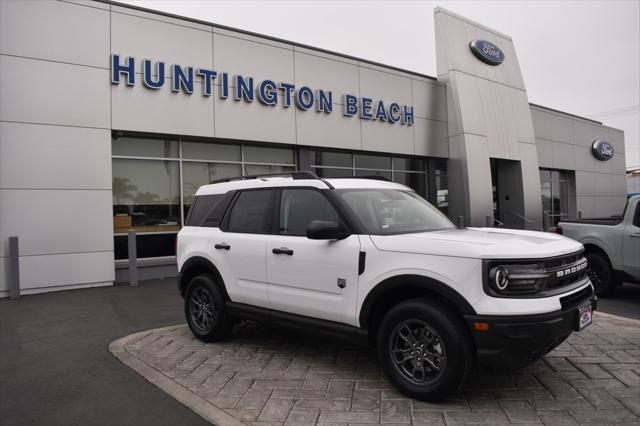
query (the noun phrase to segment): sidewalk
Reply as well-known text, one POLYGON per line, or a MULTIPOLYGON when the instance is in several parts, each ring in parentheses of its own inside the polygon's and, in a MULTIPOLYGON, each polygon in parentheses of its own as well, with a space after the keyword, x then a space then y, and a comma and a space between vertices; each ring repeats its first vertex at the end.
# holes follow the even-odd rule
POLYGON ((219 425, 257 425, 370 424, 499 424, 522 423, 569 424, 640 424, 640 322, 631 320, 621 321, 605 313, 595 316, 595 324, 575 335, 542 360, 513 374, 475 372, 465 390, 444 403, 432 404, 408 399, 394 390, 381 373, 373 350, 332 341, 300 336, 247 323, 236 328, 232 341, 206 345, 196 340, 185 325, 150 330, 122 338, 112 344, 109 349, 127 365, 204 417, 219 425))

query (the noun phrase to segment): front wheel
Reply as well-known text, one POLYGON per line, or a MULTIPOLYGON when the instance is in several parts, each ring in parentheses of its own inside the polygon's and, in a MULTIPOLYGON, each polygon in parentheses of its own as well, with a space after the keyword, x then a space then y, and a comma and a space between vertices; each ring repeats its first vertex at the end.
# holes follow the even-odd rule
POLYGON ((589 253, 585 256, 587 260, 587 274, 594 287, 596 295, 600 297, 606 297, 612 295, 616 285, 613 272, 607 259, 602 255, 598 253, 589 253))
POLYGON ((221 294, 210 275, 198 275, 191 280, 188 286, 186 293, 184 309, 188 325, 194 335, 200 340, 207 342, 211 342, 225 339, 230 336, 233 324, 232 320, 226 311, 224 299, 221 294))
POLYGON ((377 348, 382 367, 391 383, 404 394, 420 400, 431 401, 438 401, 446 398, 461 388, 474 364, 474 353, 470 335, 464 323, 457 313, 440 304, 424 299, 413 299, 396 305, 386 314, 380 326, 377 343, 377 348))

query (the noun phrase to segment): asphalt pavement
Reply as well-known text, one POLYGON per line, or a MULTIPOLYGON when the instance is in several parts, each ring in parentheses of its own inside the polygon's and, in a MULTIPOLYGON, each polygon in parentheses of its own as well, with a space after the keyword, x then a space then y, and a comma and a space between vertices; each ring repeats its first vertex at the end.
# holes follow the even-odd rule
POLYGON ((617 287, 612 297, 602 298, 598 298, 598 311, 640 320, 640 284, 627 284, 617 287))

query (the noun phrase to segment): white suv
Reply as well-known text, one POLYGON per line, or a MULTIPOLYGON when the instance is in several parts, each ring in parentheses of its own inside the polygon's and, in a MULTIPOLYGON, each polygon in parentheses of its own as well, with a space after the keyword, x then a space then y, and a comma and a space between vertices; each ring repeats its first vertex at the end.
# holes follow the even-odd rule
POLYGON ((321 179, 309 172, 294 172, 288 175, 243 177, 201 186, 177 241, 178 285, 185 302, 185 315, 194 336, 208 342, 230 337, 234 321, 245 319, 353 337, 365 337, 376 349, 387 378, 401 391, 420 400, 441 400, 462 387, 476 360, 491 367, 510 370, 531 363, 556 347, 572 333, 590 324, 597 297, 588 278, 582 244, 552 233, 486 228, 457 228, 441 213, 412 190, 400 184, 371 179, 321 179))

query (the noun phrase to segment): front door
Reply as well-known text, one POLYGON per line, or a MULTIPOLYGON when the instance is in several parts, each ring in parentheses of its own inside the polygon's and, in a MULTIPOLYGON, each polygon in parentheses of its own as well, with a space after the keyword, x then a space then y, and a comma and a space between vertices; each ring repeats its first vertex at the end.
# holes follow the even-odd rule
POLYGON ((623 263, 625 271, 636 278, 640 279, 640 201, 636 203, 635 212, 633 212, 632 220, 627 220, 623 236, 623 263))
POLYGON ((334 207, 320 190, 308 188, 282 189, 280 199, 280 207, 275 209, 279 214, 279 234, 269 236, 267 243, 266 259, 269 307, 274 310, 355 325, 355 320, 358 280, 358 264, 360 245, 358 234, 339 240, 311 240, 306 237, 306 229, 309 223, 315 220, 333 221, 343 226, 338 214, 334 207))

